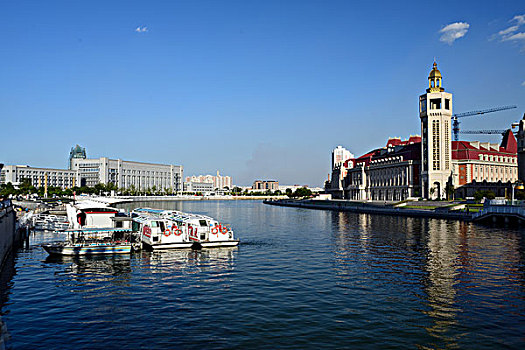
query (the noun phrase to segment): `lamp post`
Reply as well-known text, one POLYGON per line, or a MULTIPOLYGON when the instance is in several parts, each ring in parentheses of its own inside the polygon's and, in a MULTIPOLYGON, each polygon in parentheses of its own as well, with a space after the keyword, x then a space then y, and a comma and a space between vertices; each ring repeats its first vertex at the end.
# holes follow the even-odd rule
POLYGON ((512 183, 512 196, 511 205, 514 205, 515 192, 515 188, 517 188, 519 190, 524 189, 523 183, 521 181, 517 180, 516 182, 512 183))

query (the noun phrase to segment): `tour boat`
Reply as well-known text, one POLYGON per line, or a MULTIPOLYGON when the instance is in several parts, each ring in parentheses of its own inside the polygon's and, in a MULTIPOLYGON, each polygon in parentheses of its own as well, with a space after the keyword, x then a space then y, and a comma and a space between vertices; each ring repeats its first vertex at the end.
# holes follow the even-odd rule
POLYGON ((130 254, 133 249, 138 249, 138 243, 134 242, 134 237, 130 229, 114 228, 91 228, 89 229, 73 229, 64 231, 67 237, 65 241, 46 244, 41 246, 50 254, 72 256, 83 256, 107 254, 130 254))
POLYGON ((153 249, 191 248, 195 249, 215 247, 228 247, 239 245, 239 240, 234 238, 232 229, 212 218, 204 215, 185 213, 178 211, 164 210, 145 208, 137 208, 131 214, 133 222, 132 227, 134 232, 138 232, 142 242, 153 249))
MULTIPOLYGON (((126 215, 120 210, 102 203, 87 200, 85 201, 81 201, 74 204, 67 204, 66 209, 68 221, 71 229, 96 228, 103 228, 114 227, 114 219, 117 217, 126 215)), ((125 228, 127 227, 119 226, 125 228)))

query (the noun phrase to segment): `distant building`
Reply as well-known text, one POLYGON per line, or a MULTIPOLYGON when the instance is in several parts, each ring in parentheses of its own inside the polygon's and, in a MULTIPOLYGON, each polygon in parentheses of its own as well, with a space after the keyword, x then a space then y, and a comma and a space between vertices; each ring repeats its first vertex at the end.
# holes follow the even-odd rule
POLYGON ((182 180, 183 176, 183 167, 179 165, 171 165, 126 161, 119 159, 111 159, 104 157, 93 159, 72 158, 71 163, 72 169, 78 171, 79 182, 81 186, 93 186, 99 183, 107 184, 112 183, 118 187, 127 189, 133 186, 136 190, 143 190, 150 189, 154 187, 158 190, 163 191, 170 190, 174 192, 181 192, 183 188, 182 180))
POLYGON ((220 175, 219 171, 217 171, 216 176, 212 175, 204 175, 190 176, 186 177, 185 182, 188 183, 192 182, 197 183, 213 183, 213 190, 217 189, 219 190, 226 189, 231 190, 233 187, 232 182, 232 178, 229 176, 224 176, 220 175))
POLYGON ((332 166, 331 179, 329 174, 328 180, 325 184, 325 191, 330 194, 331 194, 333 198, 343 198, 343 190, 342 179, 346 176, 348 169, 353 168, 353 163, 348 161, 354 158, 354 154, 349 151, 341 146, 337 146, 332 152, 332 166))
POLYGON ((38 188, 48 186, 59 187, 63 189, 71 188, 76 186, 78 173, 74 170, 70 170, 49 168, 37 168, 24 165, 7 165, 1 170, 0 179, 0 184, 4 184, 11 183, 15 186, 19 186, 24 179, 29 179, 32 185, 38 188))
POLYGON ((279 182, 274 180, 255 180, 252 186, 253 191, 254 190, 264 190, 264 191, 268 190, 275 191, 279 189, 279 182))
POLYGON ((209 182, 185 182, 184 185, 184 192, 200 193, 207 194, 214 192, 215 187, 213 183, 209 182))
POLYGON ((68 165, 68 169, 71 170, 72 168, 72 159, 86 159, 87 157, 86 151, 85 148, 81 147, 78 144, 74 147, 72 147, 70 152, 68 165))
POLYGON ((332 169, 333 169, 337 166, 339 166, 349 159, 350 159, 354 158, 354 154, 353 154, 349 151, 343 147, 339 145, 332 152, 332 169))

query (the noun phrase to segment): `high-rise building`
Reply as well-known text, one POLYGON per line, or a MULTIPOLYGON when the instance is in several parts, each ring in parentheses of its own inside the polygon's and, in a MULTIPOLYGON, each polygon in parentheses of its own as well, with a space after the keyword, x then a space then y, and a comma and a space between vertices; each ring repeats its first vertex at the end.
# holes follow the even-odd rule
POLYGON ((346 160, 354 158, 354 154, 353 154, 349 151, 343 147, 339 145, 332 152, 332 169, 333 169, 337 166, 343 164, 346 160))
POLYGON ((422 194, 424 198, 434 199, 443 197, 444 190, 453 173, 452 164, 451 122, 452 112, 452 94, 445 91, 442 85, 442 76, 440 72, 437 68, 437 64, 434 61, 433 68, 428 76, 429 86, 426 90, 426 94, 421 95, 419 99, 419 109, 421 122, 422 144, 422 163, 421 176, 422 194))

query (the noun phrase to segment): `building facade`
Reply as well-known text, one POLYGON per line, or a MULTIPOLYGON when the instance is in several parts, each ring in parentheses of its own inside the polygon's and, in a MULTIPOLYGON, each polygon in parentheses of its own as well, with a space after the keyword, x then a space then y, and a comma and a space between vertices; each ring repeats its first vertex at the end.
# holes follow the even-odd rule
POLYGON ((224 176, 220 175, 219 171, 217 171, 216 175, 205 175, 189 176, 185 178, 185 183, 191 183, 189 182, 198 183, 209 183, 213 184, 213 190, 217 189, 220 190, 224 189, 231 190, 233 187, 232 178, 229 176, 224 176))
POLYGON ((420 173, 421 137, 412 135, 408 140, 402 141, 398 139, 389 139, 386 146, 372 151, 356 159, 352 159, 353 167, 349 168, 343 182, 344 198, 354 200, 365 200, 398 201, 419 196, 420 190, 420 173))
POLYGON ((71 166, 73 170, 78 171, 78 175, 80 186, 93 186, 99 183, 107 184, 112 183, 119 188, 128 189, 132 187, 138 190, 155 189, 161 191, 171 191, 177 193, 182 192, 183 167, 178 165, 169 165, 129 161, 125 161, 120 159, 111 159, 104 157, 94 159, 71 158, 71 166))
POLYGON ((342 146, 337 146, 332 152, 332 165, 331 178, 329 174, 328 180, 325 183, 325 191, 330 194, 334 198, 338 199, 343 198, 343 180, 347 174, 348 169, 352 168, 354 163, 349 160, 354 159, 354 154, 353 154, 342 146))
POLYGON ((421 135, 422 133, 421 152, 422 160, 421 179, 422 193, 424 198, 434 199, 443 198, 443 193, 452 174, 452 155, 451 142, 452 94, 445 92, 442 86, 442 76, 440 72, 437 68, 437 64, 434 61, 433 68, 428 77, 429 85, 425 94, 421 95, 419 99, 419 111, 421 123, 421 135))
POLYGON ((254 190, 270 190, 275 191, 279 189, 279 185, 278 181, 272 180, 255 180, 252 186, 253 191, 254 190))
POLYGON ((184 192, 199 193, 208 194, 214 192, 215 187, 213 183, 209 182, 185 182, 184 185, 184 192))
POLYGON ((77 171, 73 170, 46 168, 37 168, 24 165, 7 165, 1 170, 0 179, 0 184, 4 184, 11 183, 15 186, 19 186, 24 179, 29 179, 32 185, 38 188, 48 186, 59 187, 63 189, 71 188, 77 186, 78 182, 78 175, 77 171))
MULTIPOLYGON (((419 96, 419 114, 421 125, 422 136, 412 136, 404 142, 397 138, 389 139, 386 146, 372 151, 358 158, 349 160, 354 166, 347 166, 347 174, 343 179, 344 198, 355 200, 374 200, 395 201, 418 197, 429 199, 451 198, 453 193, 462 198, 473 196, 475 191, 488 190, 492 191, 498 196, 502 196, 512 188, 512 184, 518 179, 518 160, 517 153, 522 152, 525 160, 525 141, 522 141, 521 146, 510 129, 505 132, 501 144, 475 141, 452 141, 451 135, 452 103, 452 94, 445 92, 442 86, 442 76, 435 62, 428 78, 429 86, 426 94, 419 96)), ((339 170, 336 166, 333 171, 332 182, 326 182, 326 187, 335 187, 333 179, 339 170)), ((521 137, 525 139, 525 121, 521 121, 520 127, 521 137)))

